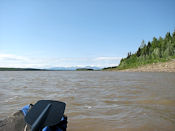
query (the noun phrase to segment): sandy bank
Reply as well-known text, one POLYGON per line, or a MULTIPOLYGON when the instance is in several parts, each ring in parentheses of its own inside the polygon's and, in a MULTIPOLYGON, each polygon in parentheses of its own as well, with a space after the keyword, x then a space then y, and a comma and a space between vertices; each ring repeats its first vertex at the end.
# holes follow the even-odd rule
POLYGON ((172 60, 167 62, 157 63, 150 64, 146 65, 136 68, 121 70, 119 71, 124 72, 175 72, 175 59, 172 60))

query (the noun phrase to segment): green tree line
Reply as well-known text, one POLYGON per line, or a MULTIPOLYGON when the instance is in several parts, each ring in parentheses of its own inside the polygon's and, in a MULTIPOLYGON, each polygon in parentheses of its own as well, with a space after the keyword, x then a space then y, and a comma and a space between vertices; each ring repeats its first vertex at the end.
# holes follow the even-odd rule
POLYGON ((146 44, 144 40, 141 43, 141 45, 135 53, 133 53, 129 52, 126 58, 122 58, 118 67, 116 68, 119 69, 124 69, 136 67, 143 65, 148 64, 159 62, 163 62, 169 60, 173 58, 175 58, 175 30, 172 34, 169 32, 166 34, 164 38, 160 37, 158 39, 154 37, 152 41, 150 41, 146 44))

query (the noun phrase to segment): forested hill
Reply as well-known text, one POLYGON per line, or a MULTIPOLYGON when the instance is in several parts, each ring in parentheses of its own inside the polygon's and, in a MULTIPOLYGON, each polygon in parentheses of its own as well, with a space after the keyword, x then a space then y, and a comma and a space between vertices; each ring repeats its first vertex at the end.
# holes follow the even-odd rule
POLYGON ((150 43, 150 41, 146 44, 143 39, 141 45, 136 52, 132 54, 133 53, 129 52, 126 58, 122 58, 120 62, 119 66, 115 67, 104 68, 107 69, 119 69, 119 70, 123 69, 134 68, 142 65, 154 63, 167 61, 173 58, 175 58, 175 30, 171 35, 170 32, 167 33, 163 39, 162 37, 156 38, 154 37, 152 41, 150 43))

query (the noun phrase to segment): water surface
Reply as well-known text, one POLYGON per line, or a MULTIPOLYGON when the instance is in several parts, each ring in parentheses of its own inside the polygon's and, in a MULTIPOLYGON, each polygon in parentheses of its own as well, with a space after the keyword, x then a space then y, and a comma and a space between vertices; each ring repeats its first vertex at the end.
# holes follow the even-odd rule
POLYGON ((43 99, 48 99, 64 101, 67 104, 65 113, 68 117, 68 131, 76 130, 74 131, 104 130, 108 131, 115 130, 133 131, 138 130, 152 131, 161 130, 171 131, 175 130, 175 73, 133 73, 121 72, 79 71, 19 71, 0 71, 0 118, 1 120, 20 109, 25 105, 30 103, 34 103, 38 100, 43 99))

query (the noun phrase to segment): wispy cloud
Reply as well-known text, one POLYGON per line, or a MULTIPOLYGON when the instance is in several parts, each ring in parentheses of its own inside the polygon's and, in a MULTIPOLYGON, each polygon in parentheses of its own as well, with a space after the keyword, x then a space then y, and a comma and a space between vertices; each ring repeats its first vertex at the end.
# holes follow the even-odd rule
POLYGON ((102 61, 106 60, 104 61, 108 60, 107 61, 115 60, 119 60, 123 57, 98 57, 96 58, 95 59, 95 60, 102 61))
POLYGON ((76 66, 81 67, 86 66, 90 66, 105 67, 114 66, 118 65, 119 61, 120 61, 121 57, 99 57, 91 58, 93 57, 87 58, 70 58, 72 57, 66 58, 32 58, 21 56, 19 56, 11 54, 0 54, 0 67, 15 67, 32 68, 41 68, 58 67, 67 67, 76 66))
POLYGON ((17 61, 27 61, 28 59, 24 57, 10 54, 0 54, 0 60, 4 60, 9 61, 7 60, 14 61, 12 60, 17 61))

